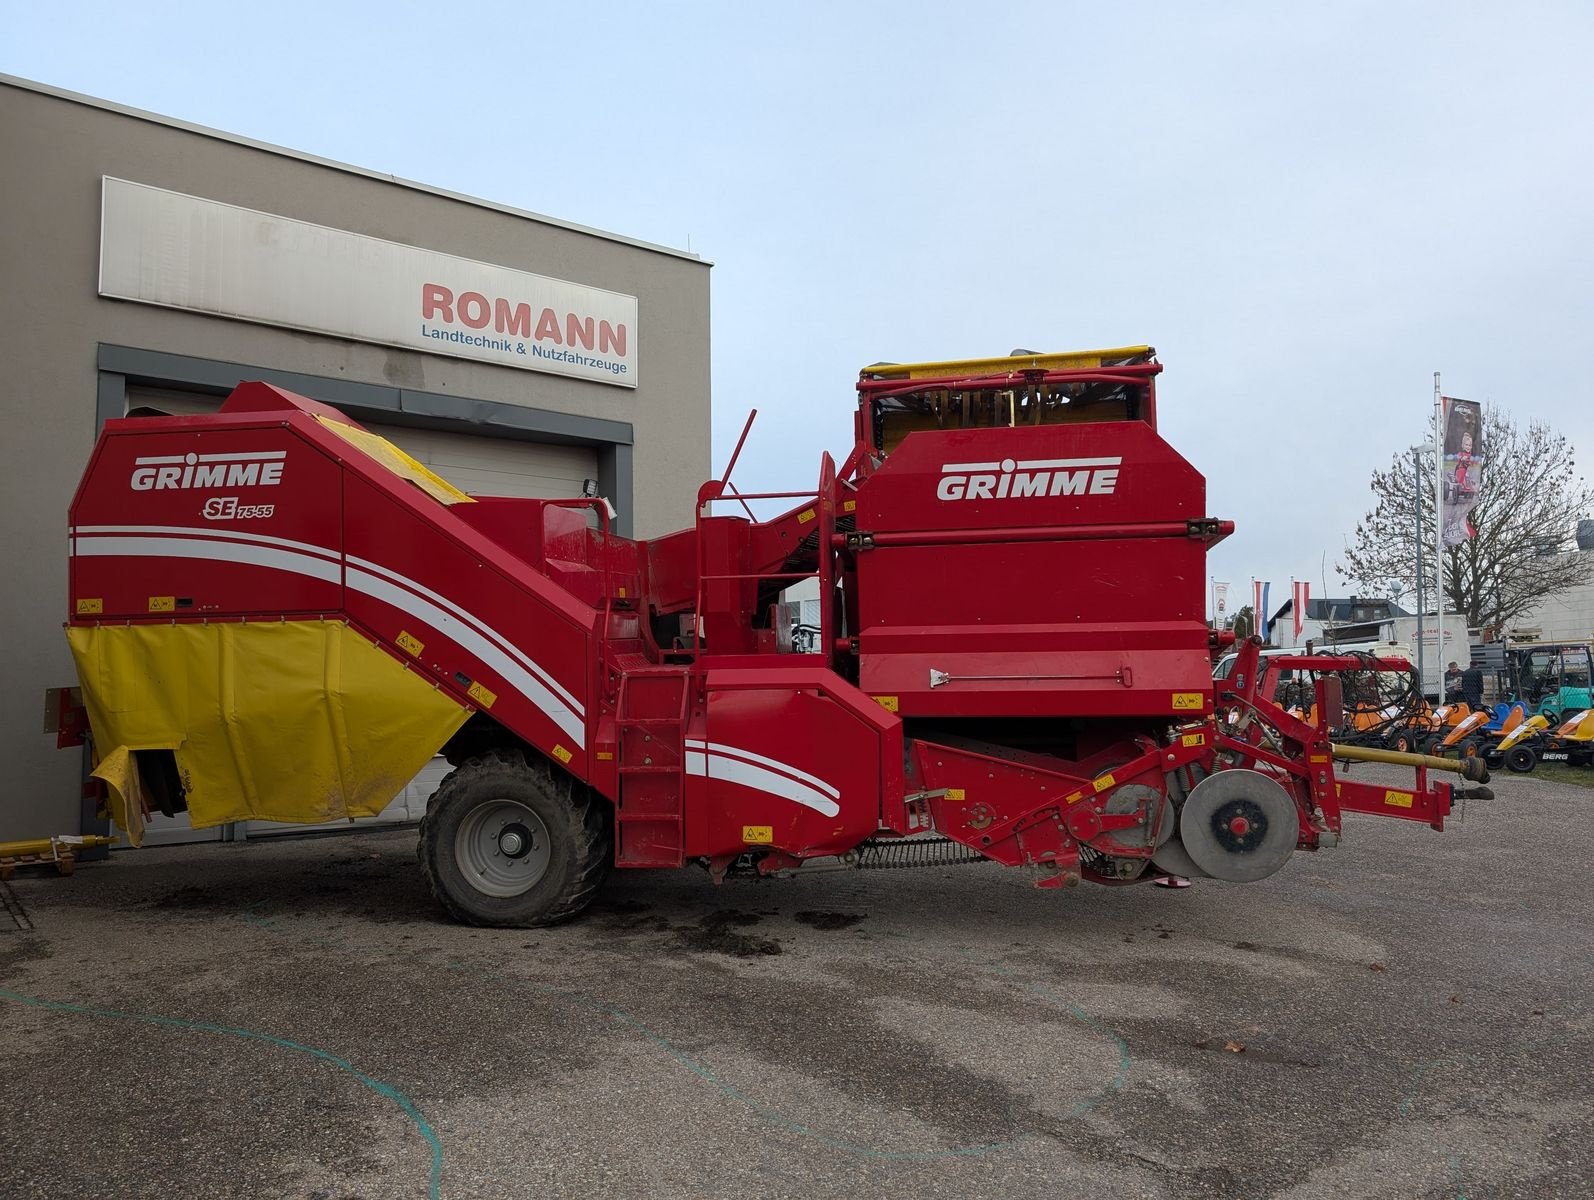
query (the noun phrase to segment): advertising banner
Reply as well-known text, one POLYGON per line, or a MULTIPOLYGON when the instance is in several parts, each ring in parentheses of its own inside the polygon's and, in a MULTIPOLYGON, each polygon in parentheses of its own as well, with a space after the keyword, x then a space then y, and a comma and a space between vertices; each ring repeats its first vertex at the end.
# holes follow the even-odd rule
POLYGON ((1229 583, 1214 581, 1212 585, 1213 591, 1214 612, 1219 626, 1224 623, 1227 612, 1226 606, 1229 583))
POLYGON ((1292 610, 1294 625, 1294 635, 1297 642, 1299 641, 1307 615, 1307 610, 1309 603, 1309 583, 1304 581, 1292 581, 1292 610))
POLYGON ((1470 515, 1478 500, 1486 459, 1481 407, 1478 403, 1445 397, 1443 455, 1440 465, 1442 508, 1441 513, 1442 540, 1446 546, 1461 545, 1476 534, 1470 515))
POLYGON ((636 297, 107 177, 103 181, 99 294, 104 296, 634 388, 638 385, 636 297))
POLYGON ((1270 622, 1268 616, 1269 595, 1270 583, 1253 579, 1253 596, 1254 632, 1265 640, 1268 638, 1270 622))

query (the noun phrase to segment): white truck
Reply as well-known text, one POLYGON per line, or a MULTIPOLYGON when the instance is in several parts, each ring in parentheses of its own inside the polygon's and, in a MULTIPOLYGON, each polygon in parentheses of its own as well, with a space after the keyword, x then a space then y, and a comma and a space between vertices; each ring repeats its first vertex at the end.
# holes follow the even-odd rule
POLYGON ((1442 702, 1444 689, 1443 675, 1448 664, 1454 660, 1464 671, 1470 664, 1471 651, 1468 625, 1464 614, 1446 614, 1443 620, 1443 637, 1441 642, 1439 623, 1437 616, 1416 617, 1412 616, 1391 618, 1383 623, 1380 631, 1385 640, 1410 648, 1411 661, 1416 665, 1418 658, 1418 639, 1420 633, 1423 664, 1423 692, 1430 699, 1442 702))

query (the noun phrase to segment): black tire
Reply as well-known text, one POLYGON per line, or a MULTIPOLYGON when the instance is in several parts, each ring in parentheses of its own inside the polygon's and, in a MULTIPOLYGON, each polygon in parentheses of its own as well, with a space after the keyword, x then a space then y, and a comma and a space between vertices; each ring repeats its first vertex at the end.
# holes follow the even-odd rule
POLYGON ((1403 753, 1417 753, 1419 744, 1413 734, 1408 731, 1402 731, 1394 734, 1390 740, 1390 749, 1403 753))
POLYGON ((1506 753, 1504 761, 1508 770, 1517 773, 1527 773, 1533 771, 1537 761, 1537 756, 1532 748, 1528 746, 1519 745, 1513 747, 1506 753))
POLYGON ((1443 756, 1441 745, 1443 738, 1443 734, 1430 734, 1420 741, 1419 752, 1424 755, 1443 756))
MULTIPOLYGON (((612 864, 612 826, 606 801, 540 757, 512 749, 497 749, 472 757, 449 774, 432 797, 421 825, 417 853, 423 876, 439 904, 458 921, 482 926, 527 927, 554 925, 578 915, 593 898, 612 864), (484 819, 499 812, 528 814, 511 827, 525 834, 525 843, 535 849, 536 861, 528 867, 526 887, 503 875, 495 890, 484 890, 461 863, 484 838, 484 819)), ((503 861, 530 860, 525 850, 503 861)))

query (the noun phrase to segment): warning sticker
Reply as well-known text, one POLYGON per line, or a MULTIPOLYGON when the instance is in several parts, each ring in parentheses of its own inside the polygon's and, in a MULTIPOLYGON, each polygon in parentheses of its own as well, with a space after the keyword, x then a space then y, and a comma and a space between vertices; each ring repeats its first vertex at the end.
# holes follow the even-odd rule
POLYGON ((798 514, 797 521, 801 524, 805 524, 815 519, 816 514, 814 509, 808 509, 798 514))
POLYGON ((148 611, 154 613, 175 611, 175 596, 149 596, 148 601, 148 611))
POLYGON ((771 826, 758 826, 748 825, 743 827, 743 842, 751 845, 762 844, 770 844, 773 840, 773 831, 771 826))
POLYGON ((562 763, 568 764, 573 756, 571 751, 559 744, 555 744, 551 751, 552 755, 562 763))
POLYGON ((1195 747, 1204 745, 1206 741, 1204 733, 1186 734, 1181 736, 1181 744, 1185 747, 1195 747))
POLYGON ((424 651, 424 644, 406 631, 401 631, 396 639, 397 644, 406 652, 412 656, 418 657, 424 651))
POLYGON ((103 614, 103 598, 79 598, 76 602, 76 614, 81 615, 103 614))
POLYGON ((1413 793, 1391 790, 1385 792, 1384 801, 1386 805, 1404 808, 1412 808, 1414 800, 1413 793))
MULTIPOLYGON (((474 682, 467 688, 467 694, 485 709, 490 709, 496 700, 496 693, 479 682, 474 682)), ((568 751, 566 757, 563 761, 568 761, 568 751)), ((556 756, 559 748, 555 747, 556 756)))
POLYGON ((1098 777, 1093 781, 1093 787, 1095 792, 1099 793, 1114 785, 1116 781, 1113 774, 1109 773, 1098 777))
POLYGON ((894 695, 882 695, 872 697, 879 705, 888 711, 895 713, 899 711, 899 697, 894 695))
POLYGON ((1172 692, 1171 706, 1175 710, 1199 710, 1203 708, 1205 693, 1199 692, 1172 692))

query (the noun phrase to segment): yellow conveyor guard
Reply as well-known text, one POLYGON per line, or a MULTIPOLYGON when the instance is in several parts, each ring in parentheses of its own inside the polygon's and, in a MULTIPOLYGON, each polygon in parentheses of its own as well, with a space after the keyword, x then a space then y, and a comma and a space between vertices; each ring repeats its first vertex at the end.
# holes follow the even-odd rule
POLYGON ((67 632, 99 756, 94 774, 108 784, 113 818, 137 845, 143 832, 141 787, 132 751, 173 750, 195 829, 248 819, 310 824, 380 813, 462 724, 468 709, 341 621, 182 623, 68 627, 67 632))

